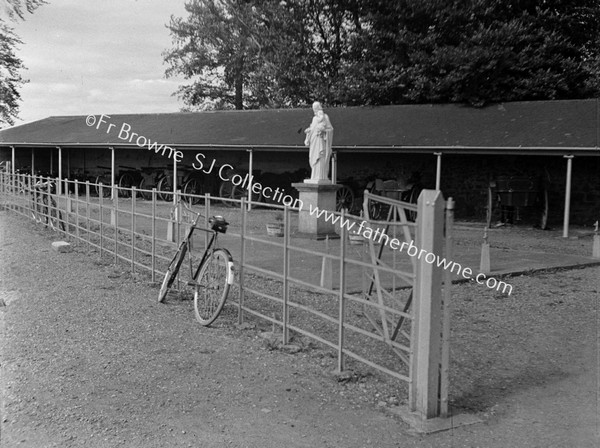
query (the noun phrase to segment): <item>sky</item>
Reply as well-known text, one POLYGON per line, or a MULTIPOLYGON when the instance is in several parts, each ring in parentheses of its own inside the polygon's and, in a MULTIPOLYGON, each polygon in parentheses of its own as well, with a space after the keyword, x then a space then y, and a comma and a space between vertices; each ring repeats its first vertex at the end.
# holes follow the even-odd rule
POLYGON ((15 121, 17 125, 51 116, 72 115, 170 112, 177 112, 184 104, 172 95, 185 80, 181 78, 165 78, 164 74, 166 67, 161 54, 172 47, 172 41, 166 25, 171 15, 186 17, 183 0, 49 0, 47 4, 40 7, 32 14, 27 14, 24 21, 11 24, 23 43, 16 52, 27 68, 21 75, 30 82, 21 88, 20 119, 15 121))

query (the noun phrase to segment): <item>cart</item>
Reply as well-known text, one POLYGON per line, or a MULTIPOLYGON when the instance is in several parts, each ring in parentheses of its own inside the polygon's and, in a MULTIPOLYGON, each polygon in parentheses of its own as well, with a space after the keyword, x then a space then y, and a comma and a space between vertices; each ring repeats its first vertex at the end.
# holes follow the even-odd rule
POLYGON ((548 191, 546 183, 530 177, 520 176, 499 176, 494 180, 490 181, 488 189, 488 200, 486 216, 487 227, 491 227, 494 217, 494 213, 499 214, 499 222, 494 226, 499 226, 517 223, 523 220, 523 215, 528 213, 533 215, 538 219, 539 227, 544 230, 547 229, 549 205, 548 202, 548 191))

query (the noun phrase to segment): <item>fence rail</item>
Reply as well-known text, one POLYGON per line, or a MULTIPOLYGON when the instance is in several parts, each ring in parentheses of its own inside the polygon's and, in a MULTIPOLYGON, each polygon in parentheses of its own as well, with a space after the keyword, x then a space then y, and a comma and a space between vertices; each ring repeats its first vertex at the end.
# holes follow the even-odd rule
MULTIPOLYGON (((295 237, 294 231, 298 218, 297 211, 283 206, 252 203, 251 211, 245 199, 229 201, 237 206, 226 208, 220 204, 221 199, 207 195, 194 198, 201 201, 207 224, 212 211, 225 214, 231 225, 222 242, 233 254, 237 273, 230 299, 237 308, 239 324, 248 318, 261 320, 281 329, 282 344, 288 344, 295 332, 336 350, 338 370, 344 370, 350 358, 406 383, 407 391, 413 383, 414 329, 415 312, 410 305, 413 298, 413 285, 417 281, 414 260, 404 254, 385 252, 371 240, 355 246, 351 244, 348 230, 341 225, 338 239, 326 244, 295 237), (284 238, 256 236, 260 230, 256 227, 278 211, 283 211, 284 238), (324 284, 320 274, 322 265, 328 265, 331 272, 330 284, 324 284)), ((160 279, 180 240, 187 220, 179 201, 191 202, 191 195, 168 193, 168 201, 160 200, 156 189, 143 190, 61 179, 63 195, 41 190, 36 185, 39 181, 56 180, 21 174, 0 173, 1 205, 28 218, 34 217, 36 194, 54 198, 63 225, 62 235, 113 261, 127 263, 132 271, 148 272, 153 283, 160 279), (106 188, 111 190, 110 199, 103 195, 106 188)), ((450 292, 448 286, 444 289, 441 357, 439 410, 447 410, 448 335, 450 326, 447 320, 450 292)), ((365 219, 366 224, 375 228, 386 228, 389 235, 406 237, 417 232, 421 224, 406 221, 394 222, 365 219)), ((424 206, 407 204, 404 209, 412 212, 421 211, 424 206)), ((451 238, 447 233, 445 249, 446 256, 451 256, 451 238)), ((447 212, 446 232, 451 232, 452 214, 447 212)), ((341 211, 341 219, 364 220, 341 211)), ((397 206, 399 202, 384 199, 386 205, 397 206)), ((450 285, 447 275, 444 285, 450 285)))

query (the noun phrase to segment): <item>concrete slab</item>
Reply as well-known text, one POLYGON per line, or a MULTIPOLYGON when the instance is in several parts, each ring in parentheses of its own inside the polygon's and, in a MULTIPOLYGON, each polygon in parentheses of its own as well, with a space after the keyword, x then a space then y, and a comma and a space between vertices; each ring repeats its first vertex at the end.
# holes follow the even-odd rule
POLYGON ((52 243, 52 249, 60 253, 66 253, 71 251, 71 245, 68 243, 64 241, 58 241, 52 243))
POLYGON ((430 434, 448 430, 463 426, 481 423, 483 420, 475 415, 465 414, 450 415, 445 418, 440 418, 422 419, 420 414, 411 411, 405 406, 400 406, 396 408, 386 408, 389 412, 399 417, 411 427, 411 432, 419 434, 430 434))

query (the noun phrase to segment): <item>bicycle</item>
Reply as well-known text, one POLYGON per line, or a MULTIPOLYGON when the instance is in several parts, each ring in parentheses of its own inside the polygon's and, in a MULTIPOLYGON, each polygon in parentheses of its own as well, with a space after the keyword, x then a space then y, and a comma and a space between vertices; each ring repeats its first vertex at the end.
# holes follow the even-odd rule
POLYGON ((170 263, 164 277, 158 296, 159 303, 164 301, 169 290, 175 281, 187 254, 189 265, 189 280, 183 283, 183 299, 189 298, 193 290, 195 316, 199 323, 208 327, 219 315, 222 310, 234 278, 233 259, 230 253, 227 249, 215 247, 219 233, 226 233, 228 222, 221 216, 214 216, 209 219, 209 228, 198 227, 198 223, 202 215, 196 212, 196 217, 170 263), (198 266, 194 269, 192 252, 192 237, 195 230, 205 231, 211 234, 210 238, 198 266))
POLYGON ((33 219, 45 225, 51 227, 54 231, 58 230, 65 231, 65 226, 61 211, 59 210, 56 202, 52 195, 55 191, 56 187, 56 183, 52 180, 42 181, 40 180, 32 185, 31 194, 33 198, 33 202, 31 211, 33 219))

